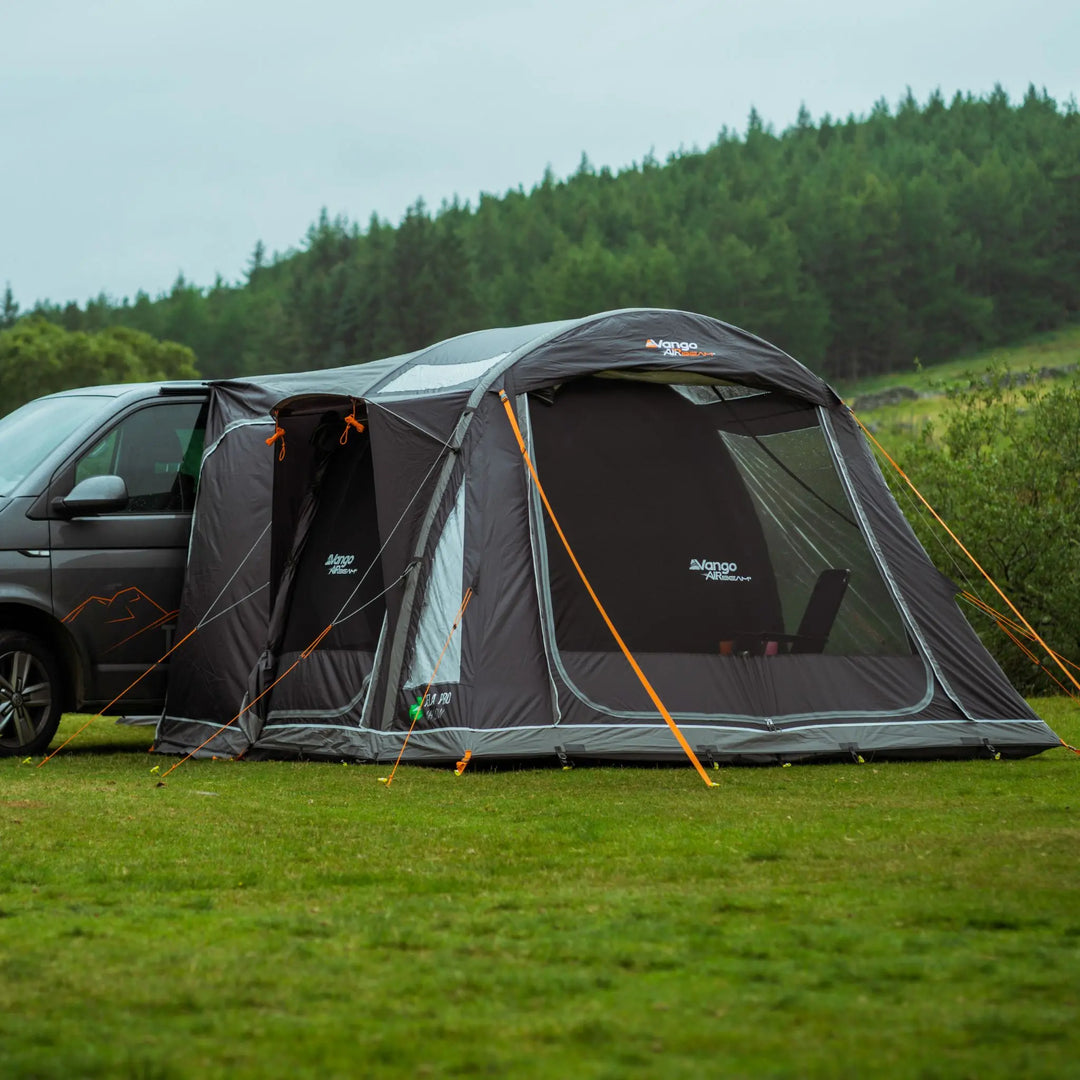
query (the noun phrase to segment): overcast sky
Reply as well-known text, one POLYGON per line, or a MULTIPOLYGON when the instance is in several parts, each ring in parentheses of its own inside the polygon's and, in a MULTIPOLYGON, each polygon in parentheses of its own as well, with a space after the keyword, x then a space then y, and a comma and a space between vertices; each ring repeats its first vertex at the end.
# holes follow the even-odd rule
POLYGON ((465 199, 536 183, 549 163, 560 178, 574 170, 584 150, 594 164, 622 168, 652 151, 661 159, 681 147, 707 147, 724 125, 743 131, 752 104, 779 131, 792 123, 802 102, 814 117, 867 113, 879 97, 894 105, 909 85, 921 102, 935 89, 985 94, 999 81, 1015 100, 1032 81, 1061 102, 1080 95, 1080 4, 1073 0, 934 0, 877 5, 845 0, 754 2, 549 0, 533 4, 476 0, 367 3, 337 0, 0 0, 0 291, 8 281, 24 310, 39 299, 83 301, 103 290, 115 298, 167 291, 179 272, 200 285, 240 279, 257 239, 274 252, 297 246, 323 206, 364 224, 373 212, 394 223, 419 195, 433 207, 456 194, 465 199))

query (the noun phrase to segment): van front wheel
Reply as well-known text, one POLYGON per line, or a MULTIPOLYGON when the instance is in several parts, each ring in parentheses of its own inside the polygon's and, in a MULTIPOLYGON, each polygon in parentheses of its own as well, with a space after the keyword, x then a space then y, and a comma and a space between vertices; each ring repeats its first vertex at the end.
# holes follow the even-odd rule
POLYGON ((20 754, 32 755, 44 752, 52 740, 60 721, 62 709, 62 683, 61 668, 49 647, 36 637, 19 631, 0 631, 0 756, 20 754))

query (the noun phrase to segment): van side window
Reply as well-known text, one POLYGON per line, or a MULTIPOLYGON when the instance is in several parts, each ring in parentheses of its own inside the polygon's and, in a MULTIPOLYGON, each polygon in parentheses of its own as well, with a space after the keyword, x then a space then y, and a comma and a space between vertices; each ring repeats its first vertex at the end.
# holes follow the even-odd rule
POLYGON ((97 475, 117 475, 124 479, 130 497, 125 513, 189 512, 193 509, 204 442, 206 405, 199 402, 171 402, 152 405, 125 417, 77 461, 75 469, 75 483, 97 475))

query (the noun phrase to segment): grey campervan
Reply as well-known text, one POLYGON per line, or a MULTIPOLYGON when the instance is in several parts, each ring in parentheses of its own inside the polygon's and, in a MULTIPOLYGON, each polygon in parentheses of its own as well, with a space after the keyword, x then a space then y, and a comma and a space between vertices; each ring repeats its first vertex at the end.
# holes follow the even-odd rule
POLYGON ((96 387, 65 392, 36 399, 0 419, 0 754, 36 754, 48 747, 64 710, 100 708, 117 700, 119 709, 136 713, 160 712, 165 692, 166 665, 160 665, 125 691, 170 648, 179 603, 205 427, 207 389, 201 382, 180 382, 96 387))

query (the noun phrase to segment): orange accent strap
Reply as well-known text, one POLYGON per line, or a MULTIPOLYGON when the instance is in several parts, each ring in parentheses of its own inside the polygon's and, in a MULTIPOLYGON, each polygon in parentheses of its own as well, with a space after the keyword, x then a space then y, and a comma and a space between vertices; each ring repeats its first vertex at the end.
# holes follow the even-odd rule
POLYGON ((505 391, 500 388, 499 395, 514 432, 520 451, 550 519, 593 602, 638 679, 708 788, 718 786, 710 778, 696 755, 619 634, 592 587, 572 550, 548 500, 528 452, 509 399, 505 391))
POLYGON ((450 631, 445 641, 436 663, 435 667, 423 694, 412 711, 412 721, 390 774, 383 782, 389 787, 392 783, 405 749, 417 722, 421 718, 423 707, 430 689, 434 682, 443 658, 453 636, 462 620, 464 613, 473 594, 473 590, 470 585, 466 590, 450 631))
POLYGON ((197 625, 177 642, 164 654, 97 713, 88 720, 74 733, 40 762, 37 767, 41 767, 68 745, 92 724, 97 719, 103 716, 107 710, 138 684, 143 678, 153 670, 193 635, 199 630, 197 625))
POLYGON ((266 444, 270 446, 279 439, 281 443, 278 459, 280 461, 284 460, 286 451, 285 442, 285 431, 280 425, 276 425, 274 434, 265 440, 266 444))
POLYGON ((460 776, 465 770, 472 756, 472 750, 466 750, 462 759, 456 762, 455 775, 460 776))
POLYGON ((851 411, 852 416, 867 437, 908 485, 916 496, 1003 600, 1017 618, 1027 634, 1040 645, 1055 661, 1077 690, 1080 690, 1080 683, 1031 625, 984 568, 980 564, 926 499, 899 465, 889 454, 859 418, 851 411))

